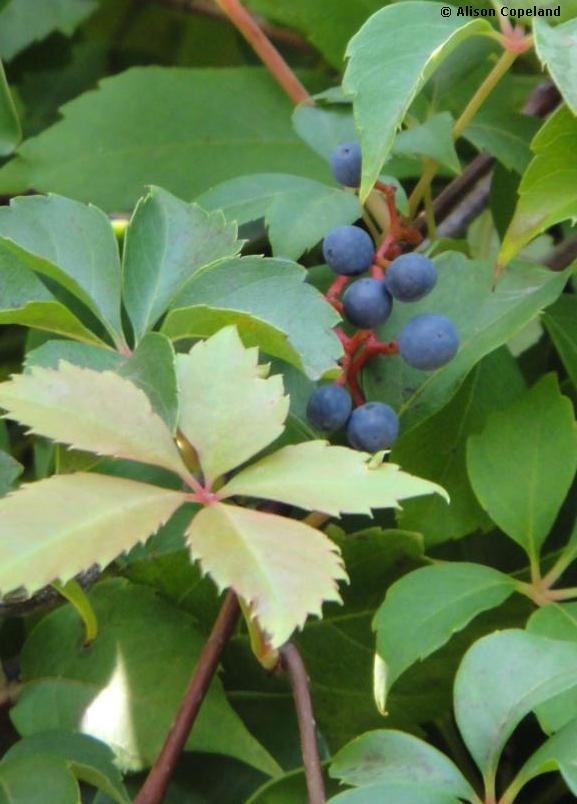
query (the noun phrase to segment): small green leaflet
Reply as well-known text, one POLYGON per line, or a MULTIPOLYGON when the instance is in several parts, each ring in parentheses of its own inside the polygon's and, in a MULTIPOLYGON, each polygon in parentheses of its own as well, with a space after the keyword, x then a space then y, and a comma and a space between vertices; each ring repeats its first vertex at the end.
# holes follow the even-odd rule
POLYGON ((428 156, 456 173, 461 173, 461 168, 452 135, 454 120, 448 112, 443 112, 432 116, 423 123, 414 127, 404 129, 398 133, 394 142, 393 151, 397 155, 422 156, 428 156))
POLYGON ((447 497, 444 490, 438 485, 404 473, 396 465, 388 463, 375 464, 368 454, 337 446, 330 446, 326 441, 311 441, 286 447, 239 472, 220 492, 221 497, 241 495, 271 499, 310 510, 318 510, 334 516, 344 513, 371 514, 374 508, 399 507, 399 501, 405 498, 434 493, 447 497))
POLYGON ((266 220, 270 242, 275 255, 296 259, 314 246, 335 226, 352 223, 362 216, 362 209, 356 195, 338 187, 323 184, 308 178, 281 174, 263 173, 231 179, 201 195, 196 201, 204 208, 210 210, 222 209, 227 219, 242 224, 262 218, 266 220))
POLYGON ((347 49, 348 64, 343 81, 344 92, 353 96, 354 113, 363 153, 363 166, 360 196, 362 201, 367 197, 393 144, 395 134, 418 91, 439 65, 459 44, 475 34, 487 34, 493 30, 486 20, 477 19, 464 22, 456 16, 455 10, 450 18, 442 18, 438 4, 416 0, 387 6, 371 16, 350 42, 347 49))
POLYGON ((193 275, 224 259, 234 257, 239 251, 242 243, 237 240, 237 227, 233 224, 227 224, 221 212, 208 213, 195 204, 187 204, 161 188, 154 187, 138 203, 127 231, 123 260, 123 298, 138 342, 147 330, 152 328, 193 275))
POLYGON ((312 378, 317 379, 325 372, 334 369, 343 349, 333 330, 340 317, 318 290, 308 283, 306 270, 290 260, 264 258, 259 256, 247 256, 216 265, 195 275, 174 303, 162 326, 162 332, 174 340, 193 337, 208 337, 226 326, 235 325, 246 346, 257 346, 265 353, 279 358, 295 366, 312 378))
POLYGON ((469 479, 479 501, 495 523, 522 547, 532 560, 536 559, 572 483, 577 467, 577 430, 571 401, 560 393, 557 376, 550 374, 545 376, 530 390, 507 408, 491 415, 483 431, 470 437, 467 450, 467 462, 469 479))
POLYGON ((62 361, 57 370, 32 367, 29 373, 15 376, 9 381, 0 384, 0 405, 8 411, 8 417, 17 419, 33 432, 67 444, 76 449, 158 465, 175 472, 185 479, 189 479, 189 473, 181 458, 167 426, 152 409, 150 401, 145 393, 128 380, 111 371, 100 372, 76 366, 62 361))
POLYGON ((267 634, 272 647, 280 647, 296 628, 302 628, 309 613, 321 616, 322 601, 341 601, 336 581, 348 579, 337 547, 321 532, 302 522, 258 511, 218 503, 205 508, 194 518, 187 532, 187 539, 193 560, 198 560, 203 571, 209 573, 220 590, 231 587, 248 602, 252 614, 267 634))
MULTIPOLYGON (((123 784, 120 772, 113 763, 114 756, 111 750, 104 744, 87 735, 70 733, 63 731, 47 731, 18 741, 5 754, 0 765, 0 778, 2 764, 16 760, 22 760, 23 771, 30 773, 33 769, 27 770, 26 759, 31 760, 38 756, 46 756, 60 760, 63 766, 73 777, 97 788, 108 795, 118 804, 129 804, 129 799, 123 784)), ((47 790, 45 800, 56 802, 47 790)), ((66 804, 63 800, 58 804, 66 804)))
MULTIPOLYGON (((358 737, 339 750, 334 757, 330 767, 330 775, 345 784, 362 787, 399 783, 407 783, 461 799, 472 800, 475 796, 473 789, 455 765, 440 751, 423 741, 411 735, 391 729, 370 731, 358 737)), ((383 802, 390 800, 392 804, 394 799, 382 798, 383 802)))
POLYGON ((146 484, 104 475, 78 473, 73 475, 59 475, 27 485, 0 500, 0 591, 4 594, 22 586, 31 594, 55 580, 64 583, 81 571, 96 563, 104 568, 122 552, 147 539, 187 500, 184 494, 146 484))
POLYGON ((542 320, 551 338, 567 372, 573 384, 577 389, 577 297, 572 294, 563 294, 555 303, 545 311, 542 320))
POLYGON ((37 258, 22 249, 16 249, 14 245, 0 237, 0 324, 18 324, 74 338, 85 343, 102 344, 101 339, 84 325, 69 308, 56 299, 34 272, 34 267, 37 263, 37 258))
POLYGON ((55 280, 80 300, 101 320, 116 343, 123 344, 120 310, 121 269, 117 243, 111 225, 105 214, 94 206, 83 204, 55 195, 14 198, 9 207, 0 208, 0 234, 3 249, 12 250, 31 270, 55 280))
POLYGON ((533 23, 533 33, 537 55, 544 67, 548 70, 573 114, 577 116, 577 19, 572 19, 562 24, 552 27, 542 18, 537 17, 533 23))
POLYGON ((577 120, 566 106, 562 106, 549 117, 535 137, 531 146, 534 156, 522 178, 519 190, 519 199, 511 222, 504 237, 499 255, 499 265, 501 270, 529 241, 554 224, 567 220, 577 220, 577 166, 574 156, 577 149, 577 120))
POLYGON ((542 774, 558 769, 572 794, 577 794, 577 720, 572 720, 564 727, 551 736, 525 763, 511 784, 507 792, 512 802, 517 792, 521 790, 529 781, 542 774))
POLYGON ((283 384, 280 375, 265 379, 258 364, 258 349, 245 349, 235 328, 227 326, 207 341, 197 343, 188 354, 178 354, 176 363, 180 402, 179 427, 198 454, 205 478, 209 483, 247 460, 281 435, 288 412, 288 397, 284 396, 283 384))
POLYGON ((454 690, 454 703, 456 720, 463 739, 485 779, 494 779, 501 753, 508 739, 522 719, 537 707, 561 693, 577 686, 577 645, 534 635, 514 629, 497 632, 479 640, 467 651, 457 673, 454 690))
POLYGON ((461 630, 479 614, 504 602, 514 591, 515 583, 510 577, 490 567, 472 563, 458 562, 422 567, 404 576, 388 589, 385 600, 375 614, 373 625, 377 640, 377 654, 382 663, 378 671, 384 682, 378 689, 379 707, 384 709, 388 692, 395 681, 415 662, 421 661, 444 645, 455 633, 461 630))

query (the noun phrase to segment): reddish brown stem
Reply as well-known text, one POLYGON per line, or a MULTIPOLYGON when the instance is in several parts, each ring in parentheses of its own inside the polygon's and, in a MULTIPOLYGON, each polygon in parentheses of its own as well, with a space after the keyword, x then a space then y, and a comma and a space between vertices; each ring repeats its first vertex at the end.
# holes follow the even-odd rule
POLYGON ((238 0, 216 0, 218 5, 248 42, 286 93, 295 104, 304 103, 313 105, 313 101, 308 92, 279 52, 267 37, 251 15, 238 0))
POLYGON ((298 650, 294 644, 288 642, 280 651, 282 665, 289 677, 292 689, 297 714, 309 804, 325 804, 326 800, 323 777, 316 735, 316 726, 310 693, 309 681, 304 663, 298 650))
POLYGON ((235 593, 228 592, 209 637, 203 649, 188 688, 163 747, 148 775, 142 788, 134 800, 134 804, 160 804, 164 799, 172 774, 183 751, 192 727, 218 667, 220 657, 237 624, 240 613, 240 608, 235 593))
POLYGON ((338 275, 329 288, 325 296, 328 302, 340 312, 342 309, 342 304, 339 298, 341 293, 349 282, 352 277, 345 275, 338 275))

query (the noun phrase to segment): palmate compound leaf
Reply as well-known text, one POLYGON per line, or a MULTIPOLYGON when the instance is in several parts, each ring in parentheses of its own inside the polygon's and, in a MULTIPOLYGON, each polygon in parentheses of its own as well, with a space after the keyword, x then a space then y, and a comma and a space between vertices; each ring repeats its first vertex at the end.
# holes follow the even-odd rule
POLYGON ((273 647, 279 647, 287 640, 295 629, 302 627, 309 614, 321 615, 322 601, 341 601, 336 582, 347 578, 337 546, 322 533, 302 522, 254 510, 218 503, 204 508, 193 520, 187 531, 187 539, 192 558, 199 561, 202 570, 210 575, 220 589, 231 587, 249 604, 251 612, 268 636, 273 647))
POLYGON ((179 428, 196 451, 206 480, 210 484, 218 477, 246 461, 277 438, 283 431, 289 403, 289 398, 285 395, 281 376, 263 378, 263 367, 258 365, 258 352, 257 348, 245 349, 235 327, 226 327, 207 340, 195 344, 188 354, 177 355, 176 365, 180 404, 179 428))
POLYGON ((395 134, 418 91, 439 65, 460 43, 473 35, 491 33, 491 27, 486 20, 462 20, 453 12, 452 17, 442 18, 438 4, 417 1, 389 5, 374 14, 351 40, 347 49, 348 64, 344 78, 343 86, 347 94, 353 95, 354 112, 363 151, 363 165, 360 195, 362 201, 366 198, 379 174, 381 168, 393 145, 395 134))
POLYGON ((0 593, 6 593, 22 586, 30 593, 56 580, 65 582, 93 564, 105 566, 120 554, 152 535, 186 500, 185 494, 138 482, 104 475, 79 473, 72 475, 59 475, 27 485, 0 500, 0 593))
POLYGON ((371 514, 372 509, 390 507, 397 508, 401 499, 437 492, 448 499, 443 489, 436 484, 402 472, 397 465, 372 461, 370 455, 343 447, 330 445, 324 441, 312 441, 285 447, 240 472, 219 492, 219 496, 243 495, 274 500, 307 509, 320 511, 336 517, 343 513, 371 514))
POLYGON ((175 472, 185 479, 189 479, 189 473, 181 458, 167 426, 153 410, 147 396, 130 381, 111 371, 100 372, 80 367, 61 361, 57 370, 32 367, 29 374, 17 375, 0 386, 0 405, 7 410, 7 417, 12 418, 29 427, 32 432, 69 445, 76 449, 157 465, 175 472))

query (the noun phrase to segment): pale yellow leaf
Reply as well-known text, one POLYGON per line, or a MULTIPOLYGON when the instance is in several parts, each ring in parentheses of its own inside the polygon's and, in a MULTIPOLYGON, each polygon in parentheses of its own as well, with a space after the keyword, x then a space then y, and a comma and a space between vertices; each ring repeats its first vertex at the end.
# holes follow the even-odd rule
POLYGON ((248 603, 252 613, 268 636, 273 647, 278 647, 288 640, 295 629, 302 627, 309 613, 321 616, 322 601, 340 601, 337 581, 347 579, 337 546, 321 532, 299 521, 257 511, 224 504, 215 504, 205 508, 195 516, 187 532, 187 538, 192 558, 199 561, 203 571, 210 574, 220 589, 230 587, 248 603))
POLYGON ((69 445, 77 449, 161 466, 187 478, 188 473, 166 424, 152 409, 150 401, 145 393, 128 380, 110 371, 99 372, 60 361, 58 370, 33 367, 30 373, 18 375, 0 385, 0 406, 7 410, 7 416, 27 426, 32 432, 69 445))
POLYGON ((22 586, 30 593, 56 580, 64 583, 76 574, 94 564, 105 566, 120 554, 152 535, 186 500, 185 494, 130 480, 98 474, 78 473, 73 475, 59 475, 25 486, 0 500, 0 592, 4 594, 22 586))
POLYGON ((283 431, 288 409, 288 397, 284 396, 282 379, 279 375, 263 379, 258 362, 258 349, 244 347, 236 329, 232 327, 226 327, 210 338, 195 345, 187 355, 177 355, 176 364, 180 396, 180 410, 179 427, 196 450, 206 479, 210 484, 216 478, 246 461, 277 438, 283 431))
POLYGON ((445 490, 436 484, 401 471, 397 465, 389 463, 376 463, 370 455, 339 446, 330 446, 326 441, 311 441, 286 447, 248 467, 235 476, 219 493, 221 499, 234 495, 241 495, 274 500, 310 510, 316 510, 335 516, 345 513, 371 514, 372 509, 392 507, 398 509, 400 500, 438 492, 448 500, 445 490))

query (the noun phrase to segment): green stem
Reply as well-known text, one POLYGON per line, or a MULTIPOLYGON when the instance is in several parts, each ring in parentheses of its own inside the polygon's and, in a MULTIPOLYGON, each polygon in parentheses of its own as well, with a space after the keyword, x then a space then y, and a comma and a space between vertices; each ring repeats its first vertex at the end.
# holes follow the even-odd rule
POLYGON ((424 195, 425 211, 427 226, 427 231, 429 239, 433 242, 437 237, 437 230, 432 196, 431 187, 429 186, 426 190, 424 195))
POLYGON ((453 130, 453 139, 458 139, 471 122, 481 106, 501 79, 508 71, 516 59, 519 54, 508 50, 504 50, 500 57, 473 96, 454 125, 453 130))
MULTIPOLYGON (((455 123, 452 131, 453 139, 457 140, 469 125, 481 106, 488 97, 497 84, 510 68, 520 53, 504 50, 492 69, 472 97, 460 116, 455 123)), ((421 201, 426 194, 438 169, 437 163, 430 161, 409 199, 410 212, 413 218, 421 201)))
POLYGON ((98 623, 96 615, 92 606, 84 590, 75 579, 71 579, 66 584, 62 584, 56 581, 52 585, 76 610, 83 622, 85 631, 85 644, 87 645, 93 642, 96 638, 98 634, 98 623))
POLYGON ((551 568, 546 574, 543 579, 544 584, 548 587, 553 586, 556 581, 563 575, 566 570, 573 562, 577 556, 577 544, 569 542, 563 550, 556 561, 551 568))

